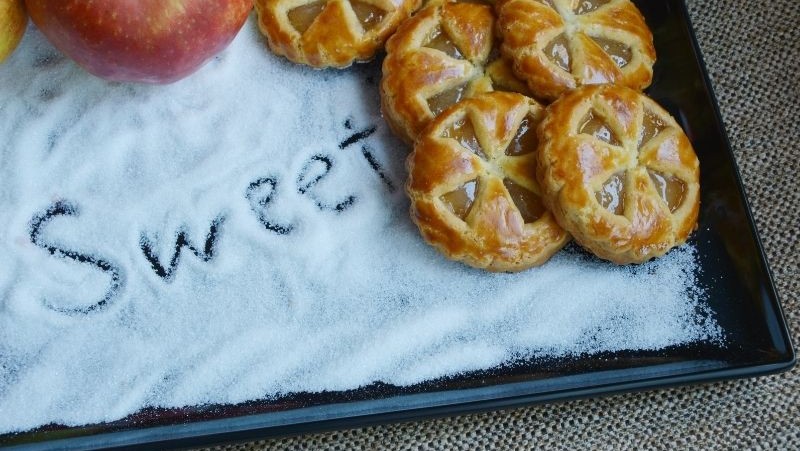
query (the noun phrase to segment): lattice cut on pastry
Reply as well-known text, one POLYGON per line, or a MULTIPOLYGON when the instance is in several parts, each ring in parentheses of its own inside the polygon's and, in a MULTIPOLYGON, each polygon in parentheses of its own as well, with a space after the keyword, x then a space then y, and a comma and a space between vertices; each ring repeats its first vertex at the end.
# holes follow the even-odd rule
POLYGON ((612 145, 617 146, 621 145, 621 142, 609 124, 609 121, 604 118, 601 114, 594 110, 590 110, 580 121, 576 130, 578 134, 585 134, 612 145))
POLYGON ((624 197, 625 187, 626 171, 621 173, 616 173, 610 176, 600 187, 595 193, 595 196, 599 205, 609 211, 617 215, 623 215, 625 210, 624 197))
POLYGON ((612 83, 640 90, 649 86, 652 80, 652 67, 656 57, 652 34, 640 12, 630 0, 498 0, 498 31, 503 39, 501 50, 504 56, 512 61, 515 74, 527 83, 531 93, 538 98, 553 100, 566 91, 582 85, 612 83))
POLYGON ((544 207, 535 174, 537 155, 536 127, 544 113, 543 107, 531 99, 520 94, 496 91, 465 99, 436 118, 419 138, 407 162, 409 174, 406 190, 411 200, 411 215, 425 240, 449 258, 480 268, 496 271, 518 271, 544 263, 568 241, 569 237, 544 207))
POLYGON ((462 99, 484 92, 495 90, 527 91, 527 86, 515 77, 509 64, 499 57, 499 53, 495 48, 494 30, 495 18, 493 9, 489 4, 445 1, 433 1, 400 26, 387 43, 380 90, 382 110, 385 119, 395 133, 409 144, 413 142, 431 120, 462 99))
POLYGON ((458 47, 449 36, 447 32, 440 27, 435 27, 429 34, 425 40, 423 46, 427 48, 438 50, 444 53, 448 56, 455 59, 464 59, 463 55, 458 47))
POLYGON ((673 247, 684 243, 696 224, 699 208, 699 161, 689 140, 674 118, 649 97, 628 88, 611 85, 584 86, 566 94, 548 108, 548 113, 539 126, 540 150, 537 171, 545 205, 552 211, 559 223, 582 245, 600 257, 620 264, 639 263, 664 254, 673 247))
POLYGON ((571 3, 575 5, 571 8, 575 15, 581 15, 589 13, 594 11, 604 6, 610 2, 610 0, 571 0, 571 3))
POLYGON ((468 181, 453 190, 441 195, 440 199, 447 209, 461 220, 465 219, 474 203, 479 181, 477 178, 468 181))
POLYGON ((536 117, 529 115, 523 118, 518 129, 515 137, 509 144, 504 153, 509 156, 521 156, 535 152, 538 148, 538 139, 535 128, 538 122, 536 117))
POLYGON ((421 0, 254 0, 258 18, 259 28, 266 37, 272 51, 295 62, 319 68, 330 67, 346 67, 355 62, 369 60, 381 49, 388 38, 405 19, 421 5, 421 0))
POLYGON ((455 121, 446 128, 444 130, 441 136, 444 138, 449 138, 454 140, 460 144, 465 149, 484 159, 489 159, 478 140, 476 132, 469 116, 465 116, 455 121))
POLYGON ((449 107, 457 103, 468 95, 468 93, 474 93, 475 89, 466 82, 465 83, 444 89, 443 91, 437 93, 426 99, 429 112, 432 117, 438 116, 442 112, 449 107))

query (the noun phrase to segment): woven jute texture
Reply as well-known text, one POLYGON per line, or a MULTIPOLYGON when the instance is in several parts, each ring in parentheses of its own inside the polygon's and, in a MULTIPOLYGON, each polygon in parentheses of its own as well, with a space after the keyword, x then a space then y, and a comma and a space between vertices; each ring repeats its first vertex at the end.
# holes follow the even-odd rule
MULTIPOLYGON (((800 449, 800 370, 774 376, 546 405, 434 420, 358 429, 227 446, 218 450, 283 449, 323 449, 346 450, 385 449, 621 449, 800 449)), ((800 113, 800 1, 688 0, 691 17, 718 99, 729 136, 793 337, 800 331, 800 113)))

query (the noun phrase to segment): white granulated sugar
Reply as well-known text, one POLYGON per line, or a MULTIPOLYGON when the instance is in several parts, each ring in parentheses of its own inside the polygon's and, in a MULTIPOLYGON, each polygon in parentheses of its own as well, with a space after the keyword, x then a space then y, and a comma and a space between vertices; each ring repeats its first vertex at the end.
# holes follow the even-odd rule
POLYGON ((543 267, 518 274, 489 274, 445 259, 423 241, 408 216, 403 188, 406 148, 392 137, 379 115, 379 65, 374 63, 340 71, 313 71, 269 54, 252 21, 226 51, 196 74, 171 86, 147 86, 109 83, 90 76, 58 53, 32 28, 20 48, 0 70, 0 301, 0 433, 27 430, 50 422, 74 425, 116 420, 148 406, 161 407, 240 402, 294 392, 351 389, 378 381, 401 385, 497 366, 522 357, 554 357, 620 350, 653 350, 688 342, 719 339, 721 333, 695 284, 697 252, 689 245, 640 267, 618 267, 564 251, 543 267), (176 243, 184 244, 175 260, 176 243))

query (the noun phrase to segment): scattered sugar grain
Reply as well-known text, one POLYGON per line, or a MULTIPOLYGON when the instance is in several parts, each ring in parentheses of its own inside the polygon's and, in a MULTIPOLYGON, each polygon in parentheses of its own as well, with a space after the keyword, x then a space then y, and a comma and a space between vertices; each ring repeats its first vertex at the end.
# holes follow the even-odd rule
POLYGON ((225 52, 193 76, 167 87, 107 83, 90 76, 59 55, 32 26, 19 49, 0 70, 0 250, 6 261, 0 271, 0 433, 22 431, 53 422, 71 426, 116 420, 143 408, 241 402, 300 391, 349 390, 377 381, 402 385, 498 366, 520 357, 554 358, 620 350, 655 350, 677 344, 719 339, 722 334, 696 285, 697 251, 687 245, 654 262, 636 268, 617 267, 564 251, 543 267, 518 274, 490 274, 447 261, 421 239, 409 216, 403 191, 405 150, 380 119, 377 83, 381 71, 377 62, 340 72, 307 70, 269 54, 252 21, 225 52), (65 256, 52 255, 41 246, 53 246, 105 261, 119 270, 121 287, 98 312, 67 315, 51 307, 79 308, 93 305, 109 290, 111 275, 65 256), (180 230, 202 255, 213 222, 219 223, 211 255, 205 262, 184 247, 170 278, 160 278, 142 252, 143 241, 167 268, 180 230), (32 220, 60 201, 75 207, 75 214, 50 217, 42 225, 37 246, 29 239, 32 220), (367 139, 339 148, 351 135, 375 129, 367 139))

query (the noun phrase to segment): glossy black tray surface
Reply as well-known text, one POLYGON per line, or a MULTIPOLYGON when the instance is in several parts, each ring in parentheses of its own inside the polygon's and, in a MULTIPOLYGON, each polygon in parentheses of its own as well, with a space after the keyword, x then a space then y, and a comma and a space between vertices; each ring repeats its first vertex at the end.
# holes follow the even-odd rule
POLYGON ((702 194, 699 227, 692 240, 699 250, 700 268, 699 281, 708 294, 708 303, 725 335, 724 344, 706 343, 677 346, 661 350, 594 354, 562 359, 513 362, 500 368, 436 380, 409 387, 398 387, 379 383, 348 392, 300 393, 273 400, 260 400, 237 405, 210 405, 171 409, 148 409, 116 422, 80 427, 48 426, 20 434, 0 435, 0 446, 40 449, 82 449, 136 446, 142 448, 186 447, 432 417, 637 390, 760 375, 788 370, 796 361, 781 308, 744 194, 732 153, 682 0, 636 0, 654 33, 658 55, 653 84, 648 93, 678 118, 696 148, 702 168, 702 194))

